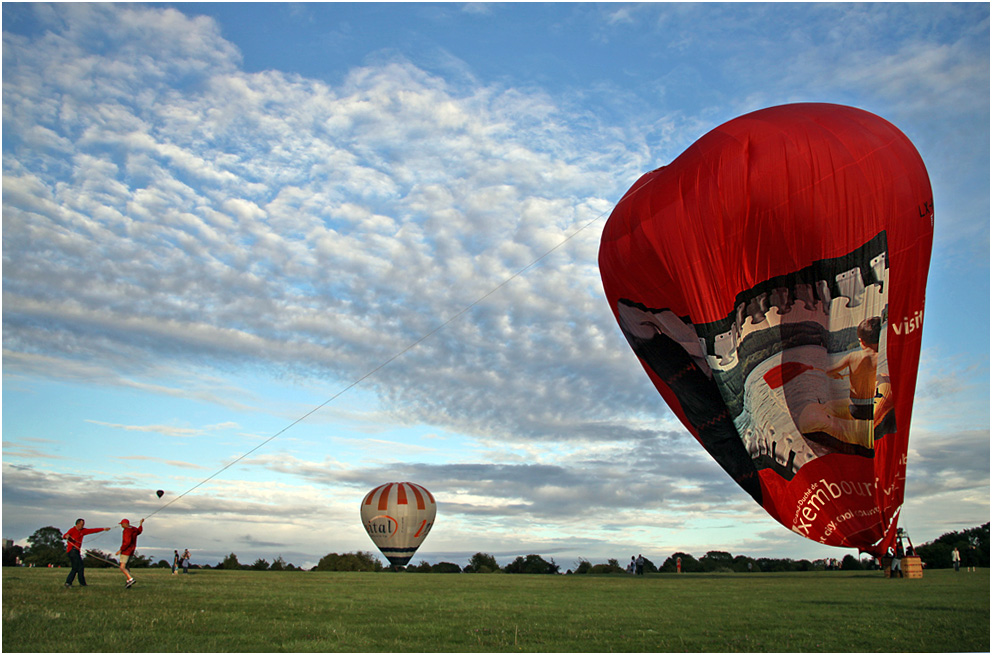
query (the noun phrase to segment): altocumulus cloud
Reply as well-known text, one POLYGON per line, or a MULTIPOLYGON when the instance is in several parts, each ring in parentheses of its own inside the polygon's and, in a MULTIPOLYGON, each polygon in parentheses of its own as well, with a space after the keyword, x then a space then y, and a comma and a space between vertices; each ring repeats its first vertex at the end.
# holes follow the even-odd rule
MULTIPOLYGON (((4 100, 9 154, 5 159, 5 344, 10 351, 57 359, 113 362, 135 372, 180 360, 268 361, 274 366, 351 380, 450 318, 611 207, 602 191, 619 191, 642 164, 618 159, 599 136, 566 132, 549 97, 470 85, 458 89, 401 59, 354 71, 339 88, 277 72, 241 73, 236 50, 222 40, 211 22, 164 10, 86 6, 57 12, 39 10, 61 28, 32 38, 4 37, 9 66, 4 100)), ((632 396, 600 394, 602 383, 623 376, 615 328, 599 296, 594 229, 554 253, 554 261, 521 277, 391 367, 389 377, 374 380, 378 392, 411 418, 480 433, 540 438, 583 438, 585 429, 601 433, 614 405, 632 401, 632 396)))

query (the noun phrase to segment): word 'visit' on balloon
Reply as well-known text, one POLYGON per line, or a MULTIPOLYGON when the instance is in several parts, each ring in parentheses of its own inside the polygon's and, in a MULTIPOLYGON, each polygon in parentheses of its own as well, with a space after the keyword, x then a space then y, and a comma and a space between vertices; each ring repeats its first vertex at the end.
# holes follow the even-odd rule
POLYGON ((391 482, 376 487, 363 498, 361 505, 361 519, 371 539, 393 566, 406 566, 431 530, 435 519, 437 506, 433 495, 423 486, 408 482, 391 482))
POLYGON ((764 109, 733 119, 704 135, 670 164, 642 176, 619 202, 605 226, 598 258, 605 294, 622 331, 651 381, 679 419, 722 468, 778 522, 808 539, 882 556, 894 545, 904 490, 909 429, 920 351, 925 292, 933 234, 933 196, 924 163, 909 139, 888 121, 862 110, 833 104, 795 104, 764 109))

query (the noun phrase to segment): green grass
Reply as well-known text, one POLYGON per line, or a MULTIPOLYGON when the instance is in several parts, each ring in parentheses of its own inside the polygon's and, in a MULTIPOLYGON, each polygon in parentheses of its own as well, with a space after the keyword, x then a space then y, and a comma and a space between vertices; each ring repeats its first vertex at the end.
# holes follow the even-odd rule
POLYGON ((127 591, 117 570, 87 569, 88 588, 62 588, 67 569, 4 569, 2 583, 2 645, 5 652, 486 652, 516 651, 563 652, 946 652, 989 651, 989 569, 976 572, 929 571, 923 579, 887 580, 878 573, 700 574, 632 576, 562 576, 215 571, 210 569, 172 577, 168 570, 136 570, 138 584, 127 591))

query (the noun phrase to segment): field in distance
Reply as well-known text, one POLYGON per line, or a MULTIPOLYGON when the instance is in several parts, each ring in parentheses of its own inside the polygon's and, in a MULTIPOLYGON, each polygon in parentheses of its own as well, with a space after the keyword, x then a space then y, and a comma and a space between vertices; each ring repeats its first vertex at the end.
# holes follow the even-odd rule
POLYGON ((201 570, 173 577, 167 569, 136 570, 137 585, 125 590, 123 575, 112 569, 87 569, 87 587, 62 588, 68 569, 3 568, 2 645, 5 652, 604 652, 988 652, 990 648, 990 571, 929 570, 922 579, 885 579, 880 572, 822 572, 771 574, 653 574, 636 578, 632 576, 473 574, 347 573, 201 570))

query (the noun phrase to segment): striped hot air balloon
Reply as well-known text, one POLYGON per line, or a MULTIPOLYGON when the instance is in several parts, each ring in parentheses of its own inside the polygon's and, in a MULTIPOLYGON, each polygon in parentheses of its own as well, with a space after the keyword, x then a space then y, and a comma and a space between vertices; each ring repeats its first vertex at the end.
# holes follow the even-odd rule
POLYGON ((370 537, 386 558, 395 566, 406 566, 431 529, 436 515, 436 502, 431 493, 421 485, 408 482, 389 482, 376 487, 365 496, 361 504, 361 518, 370 537))

